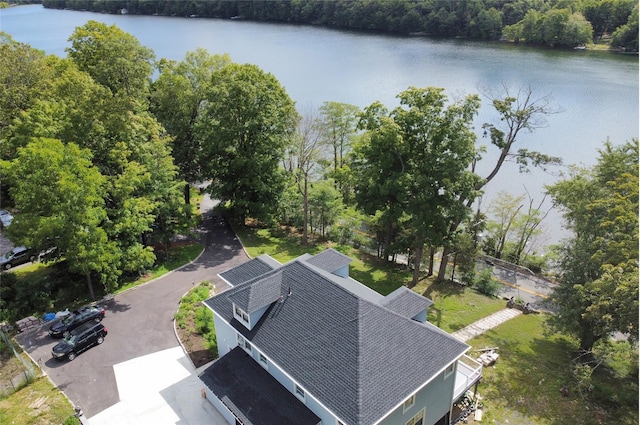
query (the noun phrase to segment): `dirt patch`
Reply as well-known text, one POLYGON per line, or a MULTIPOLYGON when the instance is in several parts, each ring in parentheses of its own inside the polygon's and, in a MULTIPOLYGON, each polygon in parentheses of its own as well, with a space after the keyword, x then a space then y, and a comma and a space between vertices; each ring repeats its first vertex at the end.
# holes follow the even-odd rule
POLYGON ((177 333, 180 340, 195 367, 197 368, 206 364, 214 360, 215 358, 205 347, 205 338, 192 330, 195 329, 195 317, 190 317, 186 319, 187 325, 184 329, 177 327, 177 333))

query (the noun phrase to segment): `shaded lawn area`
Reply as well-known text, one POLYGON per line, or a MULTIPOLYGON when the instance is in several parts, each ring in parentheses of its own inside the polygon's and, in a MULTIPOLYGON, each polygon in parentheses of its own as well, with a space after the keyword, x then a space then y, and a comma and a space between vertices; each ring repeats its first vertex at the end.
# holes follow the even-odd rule
POLYGON ((476 321, 506 308, 506 302, 498 298, 490 298, 481 294, 470 288, 449 281, 437 282, 433 277, 422 281, 413 289, 435 302, 428 312, 428 321, 450 333, 461 329, 476 321))
POLYGON ((484 415, 483 422, 505 424, 538 425, 573 424, 596 425, 612 423, 628 425, 638 425, 638 404, 637 367, 635 376, 614 378, 612 370, 602 364, 593 375, 593 385, 600 391, 593 391, 585 401, 579 394, 576 381, 571 372, 571 360, 576 357, 577 344, 568 338, 560 335, 545 336, 543 327, 544 315, 521 315, 469 341, 472 348, 470 355, 475 358, 479 353, 474 350, 489 347, 498 347, 500 356, 494 367, 483 368, 483 377, 478 390, 484 401, 484 415), (564 398, 559 391, 564 384, 569 388, 570 395, 564 398))

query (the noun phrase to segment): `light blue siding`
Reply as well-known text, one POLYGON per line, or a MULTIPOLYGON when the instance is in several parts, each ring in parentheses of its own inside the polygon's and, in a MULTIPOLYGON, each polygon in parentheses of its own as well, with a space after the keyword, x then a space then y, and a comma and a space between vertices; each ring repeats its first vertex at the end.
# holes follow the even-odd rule
POLYGON ((449 412, 451 404, 455 381, 455 371, 446 378, 444 372, 434 379, 425 387, 416 394, 415 405, 403 413, 403 406, 401 405, 381 422, 380 425, 403 425, 423 408, 426 408, 424 425, 433 425, 449 412))

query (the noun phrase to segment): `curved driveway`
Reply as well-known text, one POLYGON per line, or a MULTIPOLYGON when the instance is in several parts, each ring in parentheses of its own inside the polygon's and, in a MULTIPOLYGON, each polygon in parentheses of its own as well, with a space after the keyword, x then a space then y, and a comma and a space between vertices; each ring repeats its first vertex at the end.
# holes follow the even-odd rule
POLYGON ((200 231, 206 249, 195 261, 182 268, 151 282, 116 296, 102 304, 106 310, 104 324, 108 331, 108 335, 103 345, 88 350, 80 355, 72 362, 60 362, 51 358, 51 348, 57 341, 50 338, 47 333, 48 325, 39 330, 18 335, 17 340, 50 377, 59 389, 63 390, 73 403, 82 407, 86 416, 90 417, 117 403, 119 398, 113 366, 122 362, 170 348, 179 346, 173 327, 173 318, 181 297, 195 284, 207 279, 220 289, 224 284, 217 274, 249 259, 229 225, 217 214, 212 201, 207 198, 203 200, 204 222, 200 231))

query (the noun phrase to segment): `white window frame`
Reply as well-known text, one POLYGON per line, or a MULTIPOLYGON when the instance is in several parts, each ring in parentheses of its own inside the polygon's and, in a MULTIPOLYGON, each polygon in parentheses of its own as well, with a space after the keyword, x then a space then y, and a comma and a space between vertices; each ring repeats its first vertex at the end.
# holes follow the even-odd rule
POLYGON ((247 340, 239 333, 237 335, 237 339, 238 345, 246 351, 250 353, 252 353, 252 348, 251 343, 247 340))
POLYGON ((266 369, 268 369, 268 360, 266 356, 261 352, 259 352, 259 363, 266 369))
POLYGON ((422 408, 419 412, 406 422, 405 425, 424 425, 424 422, 426 414, 426 408, 422 408))
POLYGON ((455 362, 454 362, 445 369, 445 371, 444 375, 445 379, 452 375, 455 370, 455 362))
POLYGON ((404 401, 403 406, 403 413, 412 408, 415 404, 416 395, 414 394, 404 401))
POLYGON ((242 309, 238 306, 234 304, 234 317, 240 320, 246 324, 249 324, 249 317, 247 313, 242 309))
POLYGON ((296 396, 297 397, 304 402, 306 398, 306 393, 304 389, 300 386, 296 384, 295 385, 294 392, 296 396))

